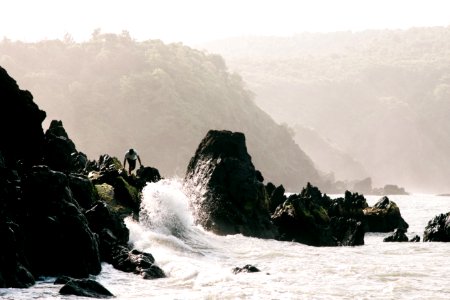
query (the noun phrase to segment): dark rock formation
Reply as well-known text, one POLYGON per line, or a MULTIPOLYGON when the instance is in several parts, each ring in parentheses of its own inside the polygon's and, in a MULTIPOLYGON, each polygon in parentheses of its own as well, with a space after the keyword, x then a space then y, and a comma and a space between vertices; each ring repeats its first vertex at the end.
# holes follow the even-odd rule
MULTIPOLYGON (((319 189, 308 183, 301 193, 290 195, 286 201, 278 207, 272 217, 273 221, 278 227, 280 234, 278 239, 282 240, 293 241, 315 246, 363 245, 365 232, 361 222, 357 220, 352 219, 353 214, 349 213, 358 210, 350 206, 353 199, 352 194, 347 195, 347 203, 344 199, 332 200, 327 196, 322 194, 319 189), (330 219, 330 215, 327 210, 332 208, 334 213, 333 218, 330 219), (345 206, 341 203, 345 203, 346 212, 341 208, 345 206)), ((362 205, 359 201, 353 201, 360 206, 362 205)))
POLYGON ((423 237, 423 242, 450 242, 450 212, 446 213, 435 216, 432 220, 429 221, 425 229, 423 237))
POLYGON ((353 193, 346 191, 343 198, 337 198, 329 201, 328 209, 328 213, 330 217, 338 217, 353 218, 357 220, 362 220, 364 216, 364 209, 368 208, 367 202, 363 195, 359 195, 358 193, 353 193))
POLYGON ((272 217, 273 222, 277 225, 280 235, 277 239, 289 241, 294 241, 315 246, 336 246, 338 242, 333 238, 329 225, 330 219, 325 208, 320 202, 328 201, 326 194, 323 197, 319 190, 308 183, 307 187, 303 189, 301 193, 290 195, 286 201, 280 207, 279 205, 272 217))
POLYGON ((73 295, 85 297, 98 298, 110 298, 115 296, 102 285, 94 280, 88 279, 71 279, 60 289, 59 293, 62 295, 73 295))
POLYGON ((330 220, 331 235, 335 238, 338 246, 351 246, 364 245, 365 230, 362 222, 351 218, 337 217, 332 217, 330 220))
POLYGON ((42 127, 42 121, 46 118, 46 113, 38 108, 38 107, 33 101, 33 97, 29 91, 20 90, 15 80, 8 75, 5 69, 0 67, 0 99, 1 103, 0 116, 0 135, 1 139, 0 146, 0 151, 5 160, 6 167, 15 167, 22 165, 28 166, 41 163, 44 143, 44 135, 42 127))
POLYGON ((191 200, 195 221, 206 229, 222 235, 240 233, 247 236, 270 238, 275 237, 275 228, 271 222, 268 207, 268 201, 264 185, 258 179, 257 173, 252 163, 251 158, 247 151, 244 134, 236 132, 211 130, 201 142, 194 156, 189 163, 185 179, 185 187, 191 194, 191 200))
POLYGON ((26 217, 22 221, 25 238, 25 251, 34 273, 38 275, 46 275, 53 276, 62 274, 80 278, 86 277, 90 274, 98 274, 101 269, 97 240, 88 225, 87 220, 78 204, 73 198, 69 185, 68 178, 65 174, 51 170, 44 166, 37 166, 32 168, 23 181, 22 187, 23 191, 24 213, 26 217))
POLYGON ((390 235, 388 236, 383 239, 384 242, 408 242, 408 238, 405 233, 406 233, 406 230, 403 228, 398 228, 394 230, 394 232, 390 235))
POLYGON ((151 254, 139 251, 135 249, 130 251, 125 248, 117 248, 117 252, 114 257, 113 266, 117 269, 127 272, 132 272, 136 274, 140 274, 144 279, 153 279, 162 278, 166 277, 165 273, 155 264, 155 260, 151 254))
POLYGON ((409 242, 420 242, 420 236, 418 235, 416 235, 410 239, 409 242))
MULTIPOLYGON (((14 80, 10 78, 4 69, 0 68, 0 134, 1 138, 0 147, 0 287, 27 287, 33 284, 36 277, 68 275, 80 278, 99 273, 101 269, 100 260, 115 263, 119 253, 129 252, 128 237, 129 233, 123 221, 124 214, 120 214, 116 204, 119 200, 127 211, 135 212, 139 210, 139 192, 147 180, 160 180, 159 171, 151 168, 142 171, 145 177, 127 176, 118 160, 107 155, 103 156, 101 162, 89 162, 84 154, 77 151, 75 145, 69 138, 61 121, 52 121, 50 127, 44 135, 41 124, 46 114, 38 108, 29 92, 20 90, 14 80), (113 196, 117 198, 108 203, 102 202, 96 187, 93 183, 100 185, 104 182, 114 191, 113 196), (97 168, 95 176, 86 176, 93 166, 97 168)), ((153 264, 148 270, 140 270, 146 277, 156 278, 162 271, 153 264)))
POLYGON ((249 273, 260 272, 260 270, 254 266, 249 264, 248 264, 243 267, 237 267, 233 268, 232 272, 235 274, 242 273, 249 273))
POLYGON ((44 157, 44 163, 52 169, 58 171, 73 171, 75 163, 72 158, 76 156, 77 151, 74 143, 68 136, 65 130, 61 121, 52 120, 49 129, 45 132, 44 157))
POLYGON ((372 232, 388 232, 392 231, 397 228, 408 230, 407 229, 409 226, 402 217, 399 209, 395 202, 389 200, 389 198, 385 196, 380 199, 373 207, 369 207, 364 209, 364 220, 367 227, 365 231, 372 232))
POLYGON ((276 187, 271 183, 270 182, 266 185, 266 189, 268 196, 269 194, 269 210, 271 214, 273 214, 278 206, 284 203, 287 199, 285 195, 285 190, 283 186, 283 185, 276 187))
POLYGON ((150 167, 141 167, 136 171, 137 179, 137 186, 141 189, 145 186, 147 182, 157 182, 161 180, 162 178, 159 172, 156 168, 150 167))

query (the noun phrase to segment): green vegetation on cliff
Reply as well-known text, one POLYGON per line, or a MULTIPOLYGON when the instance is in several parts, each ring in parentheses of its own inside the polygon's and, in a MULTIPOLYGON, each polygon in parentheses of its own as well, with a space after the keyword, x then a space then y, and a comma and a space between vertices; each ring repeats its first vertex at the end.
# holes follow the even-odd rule
POLYGON ((32 91, 36 102, 47 112, 49 120, 60 119, 64 121, 65 127, 80 150, 86 153, 91 159, 95 159, 101 154, 108 153, 121 159, 128 148, 132 147, 137 149, 145 165, 151 165, 158 168, 163 176, 184 175, 189 160, 201 140, 210 129, 224 129, 243 132, 247 140, 248 150, 252 157, 254 165, 262 172, 266 179, 296 191, 308 181, 320 184, 320 176, 309 157, 300 149, 284 126, 277 125, 269 116, 255 105, 240 76, 230 73, 221 56, 209 54, 178 44, 165 44, 158 40, 139 42, 132 39, 126 31, 121 34, 104 34, 96 30, 89 41, 77 44, 68 36, 63 40, 50 40, 33 43, 15 42, 5 39, 0 44, 0 63, 18 82, 21 87, 32 91))

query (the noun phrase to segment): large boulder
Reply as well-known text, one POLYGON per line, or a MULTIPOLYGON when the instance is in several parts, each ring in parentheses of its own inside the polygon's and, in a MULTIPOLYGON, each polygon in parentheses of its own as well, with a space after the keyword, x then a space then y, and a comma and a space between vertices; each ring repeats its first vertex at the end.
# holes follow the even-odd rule
POLYGON ((383 239, 384 242, 407 242, 409 241, 407 236, 406 235, 406 230, 403 228, 398 228, 394 230, 394 232, 383 239))
POLYGON ((72 279, 68 280, 60 290, 59 293, 62 295, 72 295, 84 297, 97 298, 110 298, 115 296, 101 284, 91 279, 72 279))
POLYGON ((423 237, 423 242, 450 242, 450 212, 444 214, 440 214, 434 217, 433 219, 429 221, 425 229, 423 237))
POLYGON ((364 209, 364 220, 367 227, 366 230, 368 232, 388 232, 392 231, 397 228, 408 230, 407 229, 409 226, 402 217, 399 208, 395 202, 391 201, 388 197, 384 196, 372 207, 368 207, 364 209))
POLYGON ((267 238, 274 238, 276 231, 270 219, 267 196, 264 185, 260 181, 247 149, 244 134, 237 132, 210 130, 200 144, 189 163, 184 181, 184 185, 190 194, 191 204, 195 221, 206 229, 220 235, 235 234, 267 238))
POLYGON ((54 171, 45 166, 37 166, 32 168, 30 172, 23 181, 23 215, 21 221, 25 239, 25 252, 30 263, 33 274, 50 276, 65 275, 76 277, 86 277, 90 274, 98 274, 101 269, 97 239, 89 227, 88 222, 77 202, 73 198, 72 193, 69 187, 68 176, 60 172, 54 171))

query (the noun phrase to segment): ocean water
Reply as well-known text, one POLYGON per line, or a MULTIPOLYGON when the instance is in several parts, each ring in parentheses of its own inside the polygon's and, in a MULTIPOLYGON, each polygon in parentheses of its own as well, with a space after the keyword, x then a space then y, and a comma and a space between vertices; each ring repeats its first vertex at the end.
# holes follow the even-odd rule
MULTIPOLYGON (((386 233, 368 233, 365 237, 365 245, 356 247, 313 247, 295 243, 245 237, 241 235, 219 236, 209 233, 194 225, 180 181, 173 179, 150 184, 145 188, 140 223, 125 220, 130 232, 130 239, 136 248, 152 253, 157 263, 167 273, 167 279, 145 280, 136 275, 121 272, 104 263, 101 275, 94 277, 120 299, 450 299, 450 243, 386 243, 382 241, 386 233), (233 274, 232 268, 252 264, 262 272, 233 274)), ((427 222, 438 214, 450 211, 450 198, 428 195, 412 195, 408 196, 389 196, 400 208, 403 217, 410 225, 407 235, 411 237, 416 234, 422 237, 427 222)), ((28 289, 0 289, 0 299, 88 299, 74 296, 61 296, 57 293, 60 287, 52 284, 54 278, 43 278, 36 285, 28 289)), ((369 205, 373 205, 380 197, 368 196, 369 205)))

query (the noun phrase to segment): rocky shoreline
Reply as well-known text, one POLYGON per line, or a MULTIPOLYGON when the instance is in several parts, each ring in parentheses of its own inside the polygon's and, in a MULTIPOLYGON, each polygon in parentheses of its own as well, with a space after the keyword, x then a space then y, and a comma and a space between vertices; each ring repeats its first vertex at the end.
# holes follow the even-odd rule
MULTIPOLYGON (((31 92, 20 90, 16 82, 0 66, 0 96, 2 108, 0 115, 0 225, 0 287, 26 288, 33 285, 40 276, 69 276, 60 292, 84 295, 82 289, 98 287, 90 281, 78 281, 100 273, 102 262, 107 262, 119 270, 140 275, 147 280, 165 277, 164 271, 159 267, 151 254, 139 251, 129 244, 129 232, 123 221, 125 217, 139 218, 141 192, 146 183, 159 181, 161 176, 156 168, 144 167, 138 170, 136 175, 128 176, 117 158, 104 154, 96 161, 89 161, 68 136, 61 121, 53 120, 45 133, 41 125, 47 115, 34 103, 31 92)), ((364 244, 364 234, 369 231, 388 232, 394 231, 393 241, 403 241, 408 225, 403 219, 396 204, 384 196, 374 207, 369 207, 363 195, 346 191, 344 198, 332 199, 310 183, 298 194, 286 195, 282 185, 264 184, 263 174, 256 170, 247 151, 244 133, 211 130, 203 139, 188 166, 184 183, 190 199, 195 221, 206 229, 222 235, 239 233, 248 236, 298 242, 315 246, 355 246, 364 244)), ((448 212, 431 220, 424 233, 424 241, 450 241, 448 212)))

